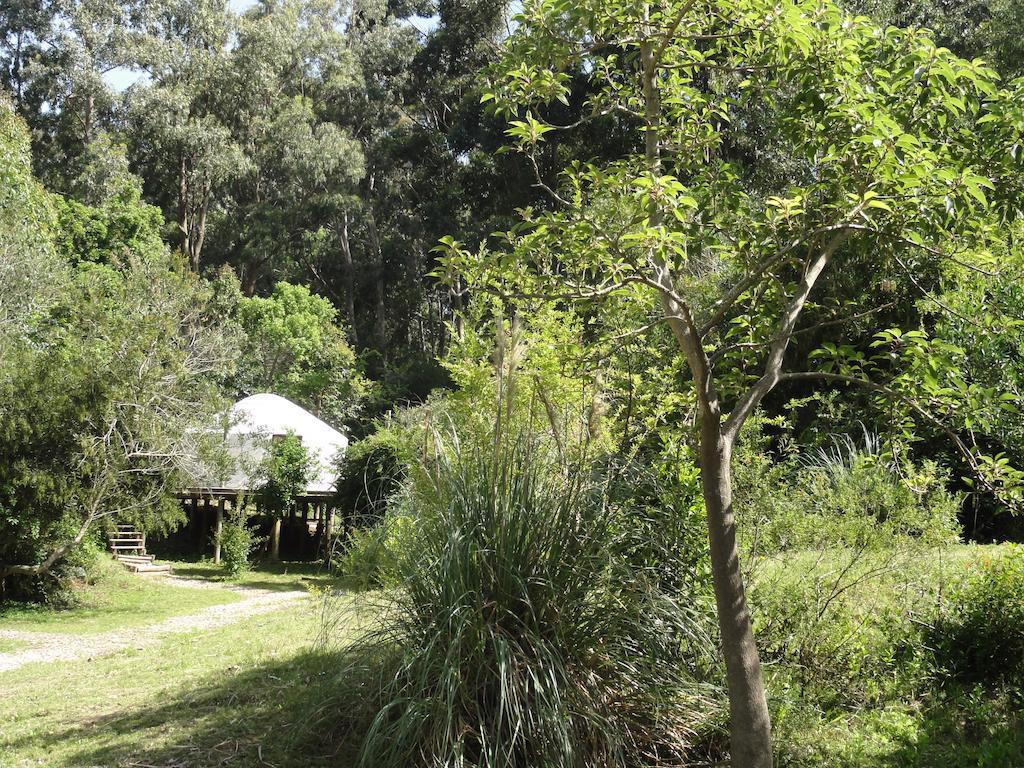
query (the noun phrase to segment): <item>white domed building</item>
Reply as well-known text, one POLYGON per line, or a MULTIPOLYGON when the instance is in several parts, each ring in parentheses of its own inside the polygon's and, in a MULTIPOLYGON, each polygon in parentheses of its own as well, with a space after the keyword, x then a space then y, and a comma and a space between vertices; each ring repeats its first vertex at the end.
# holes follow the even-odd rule
POLYGON ((266 456, 270 442, 295 434, 309 453, 313 463, 313 477, 307 489, 308 496, 330 495, 334 492, 336 462, 348 445, 347 437, 304 409, 284 397, 270 393, 260 393, 242 399, 228 410, 227 450, 235 460, 234 471, 226 478, 210 483, 219 490, 237 492, 253 491, 259 485, 258 468, 266 456))
POLYGON ((251 499, 262 484, 261 467, 273 442, 294 434, 306 449, 311 459, 311 477, 308 486, 287 518, 269 521, 269 556, 277 560, 281 546, 302 557, 324 553, 332 539, 335 514, 334 502, 337 462, 349 444, 346 436, 292 401, 273 393, 260 393, 244 398, 233 405, 226 414, 226 465, 217 469, 209 468, 194 486, 179 493, 189 519, 186 537, 203 551, 212 546, 215 563, 219 561, 219 546, 207 543, 215 540, 214 533, 220 530, 225 512, 236 508, 242 499, 251 499))

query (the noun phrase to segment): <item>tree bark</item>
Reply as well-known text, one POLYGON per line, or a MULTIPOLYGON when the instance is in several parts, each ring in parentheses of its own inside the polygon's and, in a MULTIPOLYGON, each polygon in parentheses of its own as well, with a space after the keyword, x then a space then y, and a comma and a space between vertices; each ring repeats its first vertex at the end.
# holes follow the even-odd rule
POLYGON ((79 544, 84 538, 95 518, 92 513, 86 518, 73 539, 55 550, 41 562, 35 565, 0 564, 0 579, 13 575, 37 576, 47 573, 53 565, 68 553, 71 549, 79 544))
POLYGON ((217 506, 215 527, 214 540, 214 564, 219 565, 221 557, 221 540, 223 524, 223 519, 226 502, 225 498, 221 498, 217 506))
POLYGON ((324 533, 324 565, 329 567, 332 553, 332 540, 334 533, 334 512, 333 508, 325 504, 323 507, 325 520, 324 533))
POLYGON ((759 657, 747 604, 737 545, 735 519, 732 505, 731 444, 723 438, 718 421, 704 418, 701 424, 700 455, 702 488, 705 501, 715 599, 726 667, 730 709, 730 746, 731 764, 737 768, 771 768, 772 762, 770 718, 759 657))
POLYGON ((273 563, 279 561, 279 556, 281 529, 281 517, 275 517, 272 527, 270 545, 270 559, 273 563))
POLYGON ((180 238, 180 245, 182 253, 188 260, 192 267, 189 231, 190 233, 188 195, 188 160, 183 152, 179 159, 178 202, 178 226, 180 238))

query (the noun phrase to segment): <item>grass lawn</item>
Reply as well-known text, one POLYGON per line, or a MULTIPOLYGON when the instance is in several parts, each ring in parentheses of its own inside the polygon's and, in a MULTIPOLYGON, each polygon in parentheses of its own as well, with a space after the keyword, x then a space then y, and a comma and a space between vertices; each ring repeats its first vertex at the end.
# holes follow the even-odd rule
POLYGON ((27 647, 25 643, 18 641, 2 638, 0 638, 0 654, 11 653, 27 647))
POLYGON ((296 744, 295 723, 308 723, 317 685, 326 685, 339 663, 336 656, 311 652, 319 624, 317 600, 303 600, 273 612, 208 631, 178 635, 142 650, 128 650, 96 661, 30 665, 0 675, 0 768, 22 768, 26 766, 277 766, 281 768, 347 764, 327 754, 314 735, 296 744))
POLYGON ((154 623, 167 617, 190 613, 213 605, 229 603, 241 599, 238 594, 226 589, 199 589, 176 585, 158 576, 134 575, 112 561, 99 566, 94 583, 81 584, 75 588, 78 603, 75 607, 64 610, 18 604, 0 605, 0 629, 81 634, 88 634, 154 623))
MULTIPOLYGON (((0 768, 43 766, 78 768, 209 767, 346 768, 353 764, 351 753, 336 754, 331 744, 359 742, 324 732, 326 722, 340 727, 366 696, 353 696, 351 703, 324 705, 346 663, 345 642, 355 635, 372 599, 342 595, 341 603, 351 609, 328 652, 314 644, 321 622, 321 604, 315 597, 292 602, 277 610, 214 629, 175 635, 152 645, 93 660, 28 665, 0 675, 0 768)), ((813 605, 840 573, 852 576, 852 584, 834 599, 838 613, 819 627, 805 627, 807 667, 780 667, 779 627, 760 626, 776 720, 778 765, 805 768, 996 768, 1024 765, 1024 716, 1013 692, 966 689, 921 676, 897 658, 904 641, 891 635, 918 607, 933 603, 936 588, 1003 550, 996 547, 958 547, 917 553, 876 578, 860 582, 839 557, 793 552, 785 563, 766 564, 753 588, 761 611, 774 599, 773 614, 786 620, 785 605, 813 605)), ((53 616, 64 616, 71 626, 107 628, 127 622, 148 623, 196 608, 180 602, 218 594, 225 590, 178 587, 119 573, 108 575, 91 588, 92 607, 63 612, 25 612, 28 629, 57 630, 53 616), (134 605, 132 591, 160 590, 175 605, 134 605)), ((245 586, 287 590, 335 583, 314 565, 287 563, 256 570, 235 583, 245 586)), ((178 574, 215 583, 222 577, 209 563, 176 563, 178 574)))

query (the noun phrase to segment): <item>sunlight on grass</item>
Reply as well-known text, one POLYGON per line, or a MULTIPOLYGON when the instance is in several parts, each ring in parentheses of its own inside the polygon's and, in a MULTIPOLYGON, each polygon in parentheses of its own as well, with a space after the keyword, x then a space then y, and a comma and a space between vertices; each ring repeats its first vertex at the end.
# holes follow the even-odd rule
POLYGON ((340 764, 330 756, 318 757, 314 746, 292 749, 296 723, 307 722, 317 686, 328 684, 336 655, 311 653, 319 622, 317 601, 304 600, 273 614, 256 617, 210 631, 179 635, 140 651, 130 650, 96 661, 29 665, 0 677, 0 766, 14 768, 41 765, 66 766, 173 765, 201 766, 274 764, 280 768, 340 764))
POLYGON ((27 647, 26 643, 0 637, 0 654, 12 653, 23 649, 27 647))
POLYGON ((0 605, 0 629, 81 634, 90 634, 154 623, 167 617, 190 613, 215 605, 230 603, 241 599, 239 595, 226 589, 197 589, 192 587, 176 585, 160 576, 143 576, 130 573, 112 563, 100 569, 95 584, 81 584, 75 589, 79 604, 63 611, 37 605, 0 605))
POLYGON ((235 579, 227 579, 223 567, 213 564, 210 560, 202 561, 171 561, 174 574, 179 577, 250 588, 277 590, 299 590, 311 587, 324 588, 339 585, 339 578, 329 573, 319 562, 294 561, 274 563, 258 563, 253 565, 252 570, 235 579))

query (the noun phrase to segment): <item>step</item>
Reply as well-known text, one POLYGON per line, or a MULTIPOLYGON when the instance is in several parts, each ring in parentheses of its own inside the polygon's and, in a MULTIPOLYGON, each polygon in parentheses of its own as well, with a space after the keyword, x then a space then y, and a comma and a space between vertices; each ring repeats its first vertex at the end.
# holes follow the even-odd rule
POLYGON ((145 543, 143 539, 111 539, 108 544, 115 545, 136 545, 141 546, 145 543))
POLYGON ((141 550, 145 547, 140 543, 138 544, 111 544, 110 549, 115 551, 128 550, 141 550))
POLYGON ((163 563, 165 564, 134 564, 129 566, 137 573, 145 574, 156 573, 170 573, 172 569, 169 564, 163 563))
POLYGON ((148 574, 167 573, 171 572, 171 566, 165 563, 159 564, 151 562, 129 562, 122 560, 118 560, 122 565, 129 570, 135 573, 144 574, 148 574))
POLYGON ((152 555, 122 555, 116 555, 116 559, 121 562, 130 563, 152 563, 156 558, 152 555))

